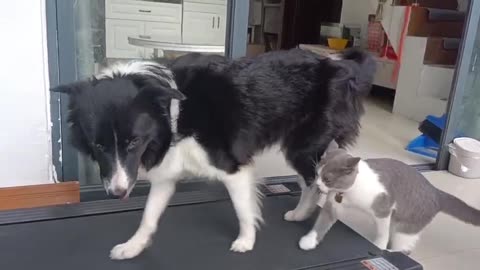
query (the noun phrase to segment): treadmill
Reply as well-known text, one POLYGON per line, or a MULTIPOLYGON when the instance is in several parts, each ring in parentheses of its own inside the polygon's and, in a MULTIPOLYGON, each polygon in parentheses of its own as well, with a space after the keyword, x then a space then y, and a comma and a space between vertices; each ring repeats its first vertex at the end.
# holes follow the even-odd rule
POLYGON ((283 216, 286 211, 294 208, 298 200, 299 190, 294 180, 281 181, 277 179, 262 186, 262 191, 265 195, 263 202, 263 214, 265 222, 258 234, 254 250, 243 254, 228 251, 238 232, 238 221, 226 191, 220 184, 197 182, 179 184, 177 192, 160 220, 158 230, 151 245, 137 257, 130 260, 114 261, 109 258, 109 251, 116 245, 129 239, 137 229, 141 219, 146 196, 133 197, 128 200, 100 200, 83 202, 76 204, 0 212, 0 269, 11 270, 29 269, 70 270, 101 269, 106 270, 141 269, 172 269, 177 270, 190 269, 261 270, 265 269, 282 270, 295 270, 304 269, 323 270, 327 269, 370 270, 413 270, 422 269, 421 265, 402 253, 392 253, 380 250, 367 240, 342 223, 338 221, 314 251, 303 251, 298 246, 298 241, 311 227, 316 216, 305 222, 288 222, 283 220, 283 216))

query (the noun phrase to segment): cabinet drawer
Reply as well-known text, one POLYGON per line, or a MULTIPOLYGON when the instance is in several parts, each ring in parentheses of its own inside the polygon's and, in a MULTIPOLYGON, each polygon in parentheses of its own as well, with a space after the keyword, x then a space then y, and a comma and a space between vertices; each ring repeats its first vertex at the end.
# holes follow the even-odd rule
POLYGON ((141 35, 145 33, 145 23, 140 21, 121 20, 111 19, 106 19, 106 54, 107 58, 143 58, 145 50, 143 48, 131 45, 128 42, 128 36, 134 36, 141 35))
POLYGON ((220 14, 226 14, 226 6, 224 5, 214 5, 208 4, 196 3, 184 2, 184 11, 197 12, 213 13, 220 14))
POLYGON ((178 4, 173 4, 153 2, 144 1, 106 0, 106 18, 117 19, 142 20, 143 21, 154 21, 172 23, 181 23, 182 17, 182 5, 178 4))
POLYGON ((164 23, 154 22, 145 22, 145 35, 149 36, 153 39, 157 41, 173 43, 181 43, 181 25, 179 24, 164 23))
POLYGON ((184 0, 184 4, 187 3, 198 3, 209 4, 226 5, 226 0, 184 0))

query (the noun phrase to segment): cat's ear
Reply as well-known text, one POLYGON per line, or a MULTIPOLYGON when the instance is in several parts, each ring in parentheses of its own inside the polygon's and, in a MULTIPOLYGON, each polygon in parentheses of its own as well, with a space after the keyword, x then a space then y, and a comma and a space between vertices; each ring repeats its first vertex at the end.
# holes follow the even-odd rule
POLYGON ((357 157, 351 157, 347 159, 344 167, 343 170, 345 174, 350 174, 355 171, 356 167, 357 168, 359 161, 360 163, 361 158, 357 157))
POLYGON ((352 157, 347 160, 347 167, 353 168, 357 167, 358 163, 360 162, 361 158, 357 157, 352 157))
POLYGON ((339 146, 335 140, 332 140, 328 146, 325 152, 327 153, 335 150, 339 148, 339 146))

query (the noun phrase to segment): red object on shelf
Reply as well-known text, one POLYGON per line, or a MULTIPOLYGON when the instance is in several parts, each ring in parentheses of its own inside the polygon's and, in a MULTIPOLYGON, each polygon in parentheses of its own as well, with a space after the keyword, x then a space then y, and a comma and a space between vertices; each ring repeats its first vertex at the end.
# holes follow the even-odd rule
POLYGON ((395 51, 391 45, 387 45, 389 46, 386 46, 385 54, 384 57, 385 57, 392 60, 398 60, 398 57, 396 53, 395 52, 395 51))
POLYGON ((385 33, 382 26, 381 22, 379 22, 373 21, 375 22, 370 22, 368 26, 368 50, 377 54, 381 54, 381 51, 384 43, 384 39, 385 33))

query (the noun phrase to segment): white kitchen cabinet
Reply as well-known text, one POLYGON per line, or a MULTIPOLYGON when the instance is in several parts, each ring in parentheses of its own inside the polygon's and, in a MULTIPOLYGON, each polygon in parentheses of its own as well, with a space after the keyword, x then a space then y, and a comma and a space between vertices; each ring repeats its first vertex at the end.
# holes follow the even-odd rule
POLYGON ((184 3, 200 3, 209 4, 226 5, 226 0, 184 0, 184 3))
POLYGON ((106 32, 106 54, 107 58, 149 58, 153 53, 153 49, 147 49, 137 46, 133 46, 128 43, 128 37, 149 36, 155 40, 173 43, 182 43, 182 6, 181 1, 176 1, 179 3, 166 3, 150 1, 128 0, 105 0, 106 32))
MULTIPOLYGON (((154 22, 145 22, 145 30, 144 35, 150 37, 155 40, 158 41, 172 43, 182 43, 181 24, 164 23, 154 22)), ((145 58, 150 58, 153 54, 153 48, 145 48, 145 58)))
POLYGON ((154 21, 180 24, 182 19, 182 5, 149 1, 120 0, 106 0, 106 19, 126 19, 131 20, 154 21))
POLYGON ((225 45, 226 25, 226 5, 221 5, 207 4, 184 2, 183 23, 183 34, 182 39, 184 44, 218 45, 225 45))
POLYGON ((106 54, 107 58, 143 58, 145 54, 145 49, 140 47, 130 45, 128 42, 128 37, 137 35, 145 33, 145 23, 141 21, 120 20, 116 19, 106 19, 106 54))

